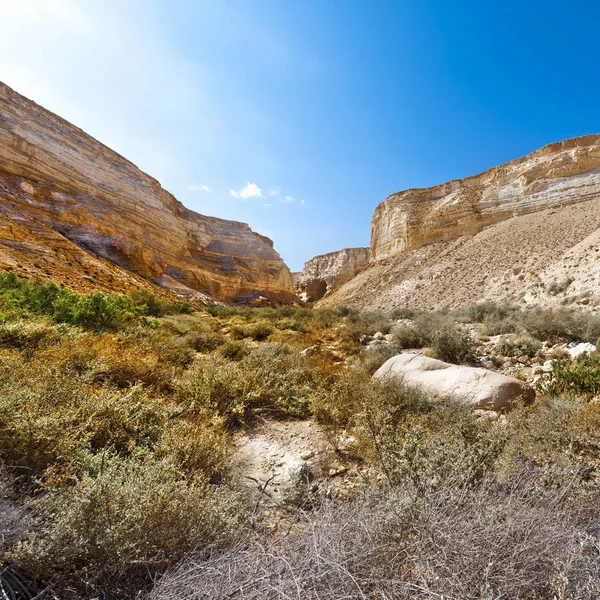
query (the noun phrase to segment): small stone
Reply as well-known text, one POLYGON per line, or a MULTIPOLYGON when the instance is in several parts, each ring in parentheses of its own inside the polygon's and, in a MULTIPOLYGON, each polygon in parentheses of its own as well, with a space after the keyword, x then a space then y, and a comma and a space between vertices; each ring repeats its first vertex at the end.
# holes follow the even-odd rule
POLYGON ((314 452, 311 450, 307 450, 300 453, 299 457, 300 459, 305 461, 308 460, 314 456, 314 452))
POLYGON ((330 477, 334 477, 343 474, 348 470, 345 466, 339 466, 341 467, 333 468, 329 469, 329 475, 330 477))

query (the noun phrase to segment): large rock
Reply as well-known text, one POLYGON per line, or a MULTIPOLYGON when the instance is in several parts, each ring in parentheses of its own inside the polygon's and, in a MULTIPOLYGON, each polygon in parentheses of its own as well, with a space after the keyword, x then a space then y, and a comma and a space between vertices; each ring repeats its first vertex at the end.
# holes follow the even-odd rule
POLYGON ((440 400, 453 399, 466 403, 475 408, 495 411, 506 407, 519 398, 530 401, 534 398, 535 394, 533 390, 521 381, 486 369, 453 365, 421 355, 406 353, 391 357, 373 376, 380 379, 392 377, 401 379, 406 385, 418 388, 435 398, 440 400))
POLYGON ((600 242, 600 135, 590 135, 548 145, 528 155, 471 177, 451 181, 431 188, 413 189, 392 194, 375 209, 371 231, 371 258, 366 270, 324 299, 324 304, 356 306, 371 310, 408 306, 427 309, 465 306, 482 299, 555 307, 572 305, 587 309, 600 308, 600 263, 597 252, 600 242))
POLYGON ((353 278, 366 268, 369 262, 370 252, 369 248, 347 248, 342 250, 316 256, 306 263, 302 272, 293 274, 296 291, 304 301, 316 301, 353 278))
POLYGON ((22 275, 48 277, 75 288, 92 287, 115 290, 126 289, 145 280, 185 295, 205 294, 226 301, 264 296, 284 300, 293 300, 295 296, 291 274, 269 239, 253 232, 247 224, 204 216, 187 209, 155 180, 127 160, 71 124, 20 95, 0 82, 0 268, 12 268, 22 275))

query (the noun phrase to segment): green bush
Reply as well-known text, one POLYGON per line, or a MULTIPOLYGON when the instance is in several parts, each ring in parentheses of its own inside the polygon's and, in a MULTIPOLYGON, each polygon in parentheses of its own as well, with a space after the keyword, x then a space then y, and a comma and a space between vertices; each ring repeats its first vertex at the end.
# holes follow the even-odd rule
POLYGON ((470 364, 475 360, 476 344, 469 331, 464 330, 454 326, 447 326, 433 333, 431 338, 430 345, 437 358, 443 361, 455 364, 470 364))
POLYGON ((589 397, 597 396, 600 392, 600 352, 595 352, 588 354, 584 354, 573 360, 566 358, 553 359, 551 372, 538 380, 537 387, 540 392, 553 395, 581 395, 589 397))
POLYGON ((392 332, 392 340, 400 348, 418 348, 430 346, 438 359, 457 364, 473 362, 475 356, 476 344, 470 333, 454 324, 450 317, 446 315, 432 314, 421 314, 411 323, 397 325, 392 332))

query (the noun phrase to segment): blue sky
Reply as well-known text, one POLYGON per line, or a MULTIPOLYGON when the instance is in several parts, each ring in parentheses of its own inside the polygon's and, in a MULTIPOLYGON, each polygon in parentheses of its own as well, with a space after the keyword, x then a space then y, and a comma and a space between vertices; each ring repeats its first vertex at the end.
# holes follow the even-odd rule
POLYGON ((163 0, 0 0, 4 34, 0 38, 0 80, 92 134, 151 174, 188 207, 205 214, 244 221, 270 238, 293 271, 314 255, 346 247, 368 245, 372 210, 390 193, 412 187, 423 187, 470 175, 522 155, 552 141, 600 131, 598 40, 600 4, 592 1, 549 1, 384 0, 163 0))

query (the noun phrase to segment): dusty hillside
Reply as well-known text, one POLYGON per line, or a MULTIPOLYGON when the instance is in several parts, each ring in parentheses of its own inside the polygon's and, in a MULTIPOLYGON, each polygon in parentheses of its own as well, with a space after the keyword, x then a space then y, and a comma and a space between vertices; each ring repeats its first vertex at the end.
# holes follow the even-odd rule
POLYGON ((293 297, 294 292, 291 274, 268 239, 252 231, 246 224, 203 216, 187 209, 153 179, 122 157, 75 127, 0 83, 0 267, 11 268, 24 275, 50 276, 58 282, 78 288, 96 284, 115 290, 129 287, 139 277, 185 295, 204 293, 225 300, 243 299, 260 295, 284 299, 293 297))
POLYGON ((376 208, 372 228, 372 261, 367 269, 324 300, 325 304, 351 304, 366 308, 389 308, 409 305, 425 308, 457 307, 487 298, 550 306, 577 305, 593 308, 600 304, 599 270, 596 259, 600 246, 600 136, 589 136, 548 146, 530 155, 471 178, 456 181, 426 190, 411 190, 393 195, 376 208))

